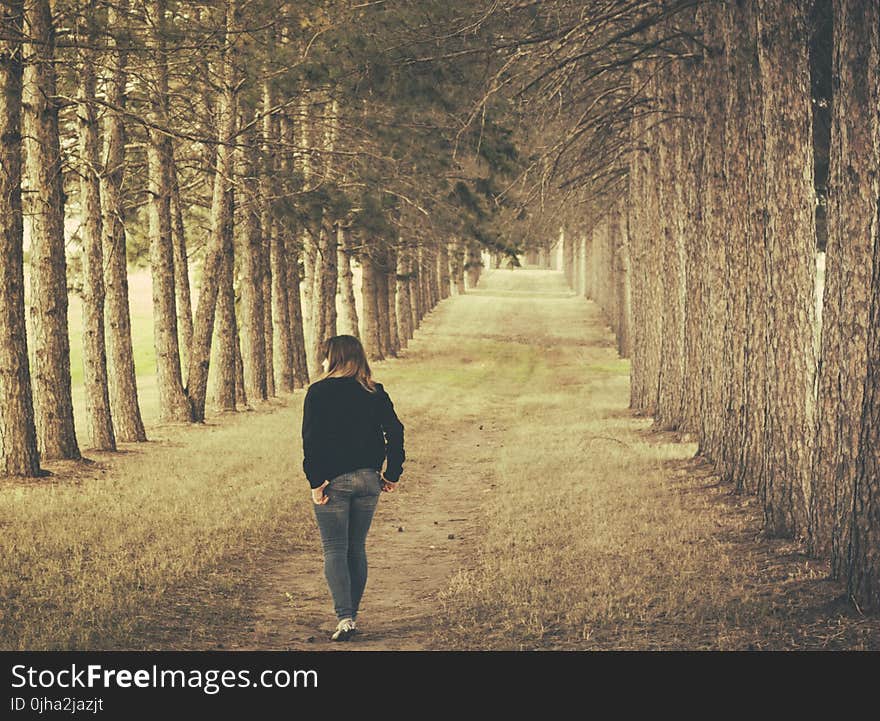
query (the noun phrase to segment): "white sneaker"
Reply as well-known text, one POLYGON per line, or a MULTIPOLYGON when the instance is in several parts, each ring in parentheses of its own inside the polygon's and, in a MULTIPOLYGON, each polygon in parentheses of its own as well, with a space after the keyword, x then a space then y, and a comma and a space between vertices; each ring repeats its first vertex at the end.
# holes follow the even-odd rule
POLYGON ((356 629, 355 622, 351 619, 347 618, 339 621, 335 631, 331 636, 331 641, 347 641, 356 629))

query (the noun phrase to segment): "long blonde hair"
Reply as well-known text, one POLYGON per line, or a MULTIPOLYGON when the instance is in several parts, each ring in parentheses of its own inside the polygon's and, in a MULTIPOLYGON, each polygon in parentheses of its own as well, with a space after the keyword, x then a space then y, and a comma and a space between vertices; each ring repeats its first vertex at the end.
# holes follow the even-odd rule
POLYGON ((328 361, 327 370, 320 375, 315 382, 328 378, 337 378, 354 377, 367 391, 375 392, 375 383, 372 379, 370 367, 363 346, 357 338, 351 335, 337 335, 327 339, 324 343, 323 354, 328 361))

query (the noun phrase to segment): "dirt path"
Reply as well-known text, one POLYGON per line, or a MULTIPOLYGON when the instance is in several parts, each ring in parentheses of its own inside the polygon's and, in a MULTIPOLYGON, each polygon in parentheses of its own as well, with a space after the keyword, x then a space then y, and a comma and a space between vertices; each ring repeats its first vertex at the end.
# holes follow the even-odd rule
POLYGON ((376 375, 386 383, 406 428, 407 463, 400 491, 381 496, 368 540, 369 577, 358 621, 361 632, 354 642, 342 646, 327 640, 335 625, 317 537, 313 548, 274 561, 255 588, 250 613, 252 620, 240 637, 225 640, 222 647, 246 649, 337 650, 416 650, 432 648, 434 614, 440 596, 457 570, 469 567, 479 551, 476 542, 482 497, 496 487, 494 475, 504 445, 501 419, 516 413, 514 388, 504 396, 472 392, 491 376, 503 376, 511 370, 481 356, 484 344, 503 347, 522 343, 528 331, 517 324, 515 310, 533 295, 568 298, 559 273, 537 272, 525 286, 506 287, 511 278, 499 272, 493 280, 483 280, 494 292, 475 291, 468 295, 450 298, 425 319, 419 333, 401 359, 376 364, 376 375), (414 384, 425 384, 416 368, 423 368, 432 389, 409 393, 414 384), (487 327, 501 333, 485 333, 487 327))
MULTIPOLYGON (((328 642, 328 636, 335 625, 328 591, 323 574, 323 562, 319 545, 311 552, 301 552, 280 561, 263 579, 256 593, 252 633, 229 643, 232 648, 271 650, 281 649, 302 650, 340 649, 345 650, 426 650, 431 634, 431 610, 454 570, 463 563, 474 532, 475 509, 471 496, 450 492, 457 475, 465 472, 463 458, 447 458, 443 472, 433 474, 430 482, 410 484, 406 492, 382 495, 368 540, 369 578, 359 617, 360 634, 354 642, 343 646, 328 642)), ((433 428, 439 439, 445 438, 441 429, 433 428)))
MULTIPOLYGON (((242 613, 247 622, 224 630, 211 647, 242 649, 341 650, 663 648, 877 648, 880 624, 853 615, 836 600, 842 590, 826 580, 825 565, 805 557, 796 543, 763 539, 754 498, 735 496, 693 457, 695 445, 651 429, 651 419, 635 417, 628 409, 628 363, 617 358, 614 342, 595 305, 574 297, 558 272, 525 270, 488 272, 476 291, 446 300, 427 318, 402 358, 376 364, 376 376, 385 384, 406 427, 407 462, 399 491, 382 496, 368 540, 369 578, 358 621, 363 632, 347 645, 328 642, 335 623, 313 516, 305 526, 305 539, 291 555, 261 560, 242 613)), ((289 412, 270 422, 279 427, 292 421, 289 412)), ((309 504, 305 487, 295 503, 309 504)))

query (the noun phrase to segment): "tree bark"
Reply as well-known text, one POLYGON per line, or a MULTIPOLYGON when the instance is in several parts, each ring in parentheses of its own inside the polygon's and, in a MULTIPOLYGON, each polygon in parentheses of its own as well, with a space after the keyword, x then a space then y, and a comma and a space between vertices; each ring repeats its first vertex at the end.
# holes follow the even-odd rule
POLYGON ((83 46, 80 52, 79 83, 79 95, 77 108, 80 162, 80 190, 83 278, 83 324, 84 374, 87 417, 92 448, 113 452, 116 446, 110 407, 104 322, 105 289, 103 279, 102 224, 100 193, 100 149, 99 130, 95 103, 96 81, 94 66, 97 56, 93 48, 97 39, 95 24, 96 0, 90 0, 78 22, 77 34, 83 46))
POLYGON ((31 313, 34 335, 34 361, 31 367, 37 436, 43 459, 80 459, 75 431, 72 400, 68 327, 68 294, 66 272, 64 221, 65 200, 59 134, 56 82, 54 67, 55 33, 49 0, 30 0, 24 4, 24 35, 33 41, 24 45, 23 124, 26 151, 27 193, 27 211, 31 221, 31 264, 30 281, 31 313))
MULTIPOLYGON (((318 253, 316 257, 315 280, 312 315, 313 325, 312 341, 310 349, 313 368, 320 368, 323 358, 324 340, 336 334, 336 323, 337 319, 336 300, 338 285, 338 253, 336 223, 330 216, 328 208, 322 208, 318 241, 318 253)), ((337 139, 339 119, 339 105, 335 98, 326 103, 326 117, 322 137, 322 146, 327 155, 322 161, 324 179, 328 179, 328 170, 337 139)))
MULTIPOLYGON (((301 290, 300 257, 301 249, 294 233, 279 224, 276 229, 283 244, 283 263, 287 279, 287 317, 289 324, 290 361, 292 365, 292 374, 293 388, 301 388, 308 385, 310 376, 303 313, 303 304, 301 290)), ((289 146, 295 145, 295 133, 288 114, 284 113, 279 118, 281 140, 289 146)), ((293 153, 285 153, 282 159, 281 168, 285 177, 289 179, 295 177, 296 167, 293 153)), ((313 372, 317 374, 320 370, 320 364, 313 372)))
MULTIPOLYGON (((880 331, 880 243, 876 243, 878 233, 875 225, 874 234, 871 321, 868 330, 868 342, 867 375, 861 417, 861 428, 858 457, 852 491, 852 517, 848 526, 844 525, 833 532, 835 553, 839 553, 841 544, 848 541, 847 555, 835 561, 835 566, 845 567, 849 597, 855 599, 862 611, 880 611, 880 331)), ((874 131, 875 144, 878 137, 876 127, 874 131)), ((843 498, 838 497, 838 502, 847 500, 843 498)), ((879 96, 874 95, 874 103, 879 96)))
POLYGON ((362 278, 362 313, 363 331, 362 342, 366 353, 369 360, 384 360, 380 332, 380 303, 379 299, 380 291, 380 272, 368 248, 361 254, 362 278))
POLYGON ((260 225, 263 230, 262 237, 261 259, 263 265, 262 288, 264 315, 263 325, 264 329, 264 351, 266 367, 266 380, 267 396, 272 397, 276 396, 275 383, 274 340, 273 309, 273 276, 271 266, 271 229, 268 234, 264 226, 260 225))
MULTIPOLYGON (((647 128, 652 119, 637 116, 633 122, 634 147, 630 161, 630 180, 629 203, 630 253, 632 265, 632 294, 633 314, 631 407, 642 414, 653 415, 657 407, 661 338, 660 333, 661 305, 662 301, 656 269, 661 266, 657 247, 655 186, 656 160, 650 150, 655 142, 654 133, 647 128)), ((649 72, 641 67, 635 67, 632 73, 633 89, 639 88, 649 72)), ((602 299, 601 272, 604 265, 596 265, 597 298, 602 299)), ((602 240, 594 231, 593 246, 602 240)), ((601 249, 594 247, 594 257, 601 249)))
MULTIPOLYGON (((750 278, 750 255, 759 250, 750 223, 751 201, 749 188, 752 180, 762 178, 753 161, 754 140, 749 125, 749 117, 756 114, 757 100, 754 96, 754 68, 756 64, 756 46, 751 28, 753 3, 729 3, 723 7, 721 18, 721 33, 726 53, 727 95, 724 132, 730 146, 739 149, 724 156, 724 174, 727 186, 725 192, 729 199, 725 233, 726 261, 723 282, 727 290, 726 322, 722 355, 723 381, 720 473, 723 480, 730 483, 739 491, 754 489, 747 472, 745 455, 747 419, 749 415, 748 376, 758 370, 751 364, 752 350, 749 335, 750 287, 761 278, 750 278)), ((684 84, 683 91, 690 100, 688 108, 694 108, 690 84, 684 84)), ((685 108, 684 113, 694 112, 685 108)))
MULTIPOLYGON (((149 226, 154 328, 154 342, 157 360, 157 384, 159 389, 160 419, 164 421, 187 422, 193 419, 192 409, 183 390, 177 324, 170 204, 171 190, 171 161, 167 136, 154 127, 149 130, 147 154, 148 166, 149 226)), ((167 0, 157 0, 150 11, 151 47, 155 54, 153 61, 153 88, 149 90, 150 100, 149 118, 155 126, 162 126, 167 122, 168 84, 168 70, 165 34, 167 0)))
POLYGON ((452 278, 456 293, 460 295, 466 293, 465 278, 465 251, 463 243, 459 240, 453 241, 451 267, 452 278))
POLYGON ((312 368, 320 368, 323 357, 324 342, 328 338, 336 334, 336 301, 338 277, 338 252, 336 228, 330 222, 328 215, 325 211, 319 238, 320 251, 318 255, 315 270, 316 275, 315 291, 313 297, 314 309, 313 316, 314 328, 310 350, 312 368))
MULTIPOLYGON (((218 104, 218 140, 211 212, 211 231, 206 249, 195 321, 187 385, 187 389, 195 420, 204 421, 213 331, 219 295, 226 294, 226 303, 231 290, 229 270, 224 266, 224 255, 230 252, 234 199, 233 190, 234 154, 231 142, 234 138, 237 112, 237 83, 233 44, 237 41, 238 8, 236 0, 227 0, 225 8, 225 24, 221 65, 222 90, 218 104)), ((234 402, 234 345, 237 339, 232 335, 223 335, 218 355, 218 399, 223 403, 234 402)), ((223 322, 228 333, 230 322, 228 312, 224 310, 223 322)))
MULTIPOLYGON (((771 299, 771 289, 767 282, 766 260, 764 251, 768 229, 766 188, 771 170, 765 163, 749 163, 747 218, 747 231, 749 238, 749 249, 746 255, 746 315, 745 362, 748 370, 744 380, 743 398, 745 406, 741 460, 742 468, 740 478, 736 479, 738 488, 749 493, 757 493, 765 484, 764 479, 767 469, 765 458, 768 441, 766 415, 769 372, 769 318, 771 299)), ((743 4, 745 12, 743 19, 747 29, 741 36, 745 45, 744 50, 743 67, 749 69, 751 101, 748 112, 744 117, 749 157, 760 158, 764 157, 766 142, 763 120, 765 99, 761 92, 757 54, 758 31, 756 2, 743 4)))
POLYGON ((441 300, 447 298, 451 295, 451 282, 450 269, 449 244, 445 239, 439 242, 438 263, 439 287, 439 296, 441 300))
POLYGON ((814 387, 816 360, 813 346, 816 236, 815 231, 811 99, 808 53, 807 0, 758 0, 758 60, 764 105, 762 119, 766 141, 765 154, 767 206, 768 210, 765 259, 771 296, 768 335, 769 365, 767 416, 769 442, 765 459, 767 474, 759 491, 764 507, 765 529, 772 536, 796 536, 804 533, 815 435, 815 408, 814 387))
POLYGON ((0 38, 0 85, 4 90, 4 102, 0 104, 0 197, 5 199, 0 211, 0 410, 0 467, 4 475, 33 477, 40 474, 27 342, 25 311, 22 198, 21 194, 22 108, 22 67, 21 44, 17 39, 22 29, 22 0, 3 0, 0 4, 0 25, 9 32, 9 37, 0 38))
POLYGON ((681 69, 677 61, 666 67, 661 78, 660 97, 665 99, 663 110, 668 114, 657 130, 658 178, 665 200, 661 208, 659 244, 662 257, 657 272, 662 272, 662 324, 657 416, 658 427, 675 431, 683 424, 685 381, 685 335, 686 293, 684 244, 680 216, 683 211, 680 190, 687 137, 679 133, 680 119, 680 97, 689 78, 680 81, 681 69))
POLYGON ((877 607, 880 594, 880 563, 877 559, 878 531, 877 495, 876 450, 866 443, 876 443, 877 391, 876 319, 879 283, 868 259, 873 257, 876 275, 878 239, 877 200, 880 196, 880 125, 876 111, 880 98, 880 9, 875 3, 838 0, 834 4, 834 77, 838 80, 833 97, 827 240, 819 383, 817 452, 809 511, 809 550, 813 555, 832 558, 832 577, 850 579, 850 591, 863 607, 877 607))
POLYGON ((352 251, 351 246, 350 229, 341 223, 338 226, 338 238, 337 242, 339 278, 341 301, 340 327, 342 332, 360 338, 358 314, 356 307, 351 261, 352 251))
MULTIPOLYGON (((276 396, 275 372, 274 335, 274 318, 279 312, 277 300, 273 314, 274 283, 273 252, 275 226, 272 200, 275 177, 275 154, 272 146, 276 132, 275 128, 276 118, 269 110, 274 107, 274 96, 271 81, 267 78, 263 80, 262 93, 261 158, 259 207, 254 210, 259 213, 261 235, 262 291, 264 318, 263 322, 267 396, 276 396)), ((289 308, 285 302, 283 309, 289 308)))
POLYGON ((398 327, 397 308, 397 279, 398 251, 396 247, 392 247, 388 249, 388 268, 386 274, 388 326, 389 330, 389 344, 392 356, 396 358, 401 347, 401 341, 398 327))
POLYGON ((419 259, 419 272, 417 278, 419 298, 418 308, 419 312, 419 322, 430 312, 432 308, 429 295, 428 286, 429 283, 428 278, 430 263, 429 253, 427 249, 424 245, 420 245, 418 249, 419 259))
POLYGON ((397 290, 396 307, 396 312, 398 323, 398 334, 402 348, 406 347, 408 340, 413 337, 413 327, 412 308, 410 296, 410 267, 409 263, 410 255, 410 249, 403 245, 398 252, 398 257, 396 281, 397 290))
POLYGON ((482 263, 480 255, 480 245, 475 241, 470 241, 467 247, 467 272, 468 288, 475 288, 479 281, 481 271, 482 263))
POLYGON ((374 279, 377 314, 377 321, 379 332, 379 344, 380 352, 383 358, 394 357, 395 353, 391 343, 389 304, 389 280, 388 271, 389 265, 388 249, 384 247, 380 250, 374 251, 374 279))
POLYGON ((288 268, 289 261, 284 234, 275 228, 271 238, 271 268, 273 287, 275 336, 277 342, 274 354, 278 375, 276 386, 280 392, 289 393, 294 390, 293 351, 291 335, 290 300, 288 296, 290 272, 288 268))
POLYGON ((707 64, 705 81, 709 90, 704 100, 705 113, 703 165, 700 176, 704 179, 701 209, 702 221, 698 241, 700 247, 697 252, 703 268, 698 280, 701 286, 698 294, 702 305, 698 335, 700 367, 696 374, 701 386, 700 413, 697 426, 699 454, 716 466, 720 468, 723 433, 723 355, 725 326, 727 322, 727 290, 724 284, 727 262, 725 241, 730 207, 724 175, 726 154, 729 147, 725 134, 725 118, 728 88, 726 67, 728 50, 723 44, 721 17, 723 10, 721 4, 706 5, 705 25, 711 48, 711 58, 707 64))
POLYGON ((614 253, 615 275, 615 300, 616 330, 618 353, 621 358, 628 357, 630 353, 631 317, 628 227, 626 217, 620 200, 615 205, 613 211, 613 219, 615 230, 614 253))
MULTIPOLYGON (((308 385, 310 376, 308 367, 303 318, 303 310, 300 286, 300 275, 299 250, 293 235, 287 233, 286 237, 288 244, 287 260, 289 281, 288 286, 289 315, 291 326, 291 339, 293 363, 294 387, 301 388, 308 385)), ((318 366, 314 373, 319 373, 322 366, 318 366)))
MULTIPOLYGON (((263 240, 260 222, 260 195, 258 163, 253 160, 257 155, 258 147, 252 132, 246 132, 236 153, 237 172, 243 192, 235 208, 236 214, 235 226, 241 260, 241 279, 240 283, 244 342, 242 365, 245 395, 255 402, 267 400, 266 339, 264 297, 264 278, 263 240)), ((244 125, 250 118, 244 117, 244 125)))
POLYGON ((217 317, 215 336, 217 347, 217 356, 214 406, 218 412, 236 412, 238 395, 237 386, 237 359, 240 355, 237 323, 235 311, 233 222, 234 214, 234 198, 232 189, 224 189, 224 201, 223 220, 225 224, 222 233, 222 252, 218 262, 218 283, 216 313, 217 317))
POLYGON ((189 275, 189 266, 182 206, 178 176, 173 157, 173 145, 169 143, 169 153, 171 153, 171 204, 172 238, 174 262, 175 297, 180 341, 181 363, 185 376, 188 372, 189 360, 189 350, 192 344, 193 332, 192 302, 189 275))
MULTIPOLYGON (((110 49, 108 56, 109 73, 105 83, 105 91, 108 104, 120 111, 106 111, 104 124, 103 172, 101 178, 101 186, 105 299, 105 329, 107 340, 110 404, 116 440, 126 442, 142 442, 147 440, 139 405, 132 343, 127 270, 127 256, 124 218, 123 185, 126 162, 125 152, 126 136, 123 112, 127 102, 126 94, 128 41, 123 34, 118 38, 110 31, 107 42, 110 49)), ((128 0, 122 0, 108 7, 108 26, 113 29, 128 10, 128 0)))

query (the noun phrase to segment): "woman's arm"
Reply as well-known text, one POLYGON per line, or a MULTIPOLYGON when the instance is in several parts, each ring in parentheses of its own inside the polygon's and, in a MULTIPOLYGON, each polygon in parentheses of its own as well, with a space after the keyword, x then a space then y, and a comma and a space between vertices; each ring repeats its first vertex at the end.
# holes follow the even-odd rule
POLYGON ((402 473, 405 458, 404 443, 404 427, 397 416, 392 402, 384 388, 380 387, 380 399, 381 408, 380 419, 386 442, 386 455, 387 461, 384 476, 389 482, 396 482, 402 473))
POLYGON ((304 401, 302 425, 303 469, 312 489, 320 487, 326 479, 321 477, 321 460, 323 456, 320 440, 320 415, 315 403, 314 395, 310 386, 304 401))

